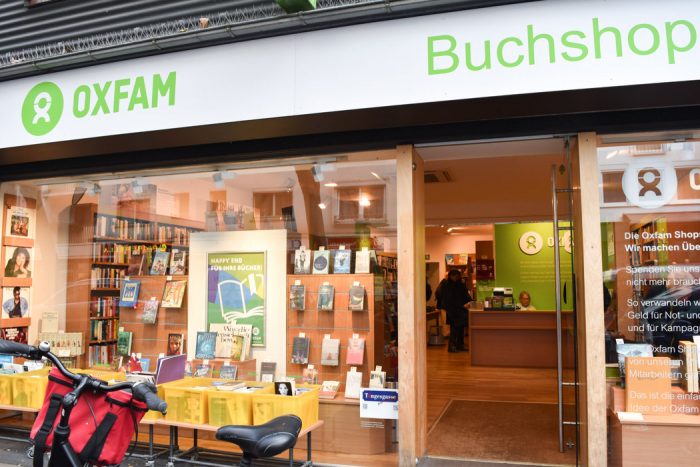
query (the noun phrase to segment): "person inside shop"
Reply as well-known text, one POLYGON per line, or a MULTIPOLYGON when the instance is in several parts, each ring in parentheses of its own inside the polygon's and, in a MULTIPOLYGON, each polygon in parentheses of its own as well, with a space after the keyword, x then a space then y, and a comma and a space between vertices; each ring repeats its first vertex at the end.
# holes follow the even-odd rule
POLYGON ((531 311, 536 311, 536 309, 531 303, 531 298, 530 293, 524 290, 520 292, 518 299, 518 303, 516 305, 516 310, 531 311))
POLYGON ((5 270, 5 277, 27 278, 31 278, 31 272, 29 269, 29 264, 30 258, 28 250, 22 247, 18 247, 14 251, 11 258, 7 262, 5 270))
POLYGON ((447 279, 440 287, 441 305, 446 311, 447 317, 447 322, 450 326, 450 334, 448 350, 450 352, 466 351, 464 344, 464 330, 468 323, 468 305, 472 300, 467 288, 462 279, 461 273, 457 268, 449 271, 447 279))
POLYGON ((27 300, 23 297, 20 296, 20 287, 17 286, 13 288, 13 298, 6 300, 3 304, 3 310, 10 318, 14 318, 23 317, 27 314, 29 305, 27 300))

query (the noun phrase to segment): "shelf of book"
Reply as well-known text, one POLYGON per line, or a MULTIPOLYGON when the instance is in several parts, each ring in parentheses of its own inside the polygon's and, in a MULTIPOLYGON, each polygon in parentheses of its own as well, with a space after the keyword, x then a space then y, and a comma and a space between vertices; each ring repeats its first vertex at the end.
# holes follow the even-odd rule
MULTIPOLYGON (((161 301, 167 279, 167 270, 159 271, 159 275, 150 276, 152 259, 160 251, 169 256, 188 247, 190 233, 202 230, 203 224, 192 221, 147 213, 134 212, 129 216, 98 212, 97 204, 72 205, 70 215, 67 307, 66 331, 83 332, 91 352, 85 358, 91 365, 111 365, 117 353, 119 329, 130 332, 132 337, 129 351, 155 360, 160 353, 167 352, 168 333, 184 334, 187 321, 186 299, 180 309, 167 309, 168 317, 149 325, 143 322, 144 305, 152 298, 161 301), (119 307, 118 302, 122 287, 127 279, 138 279, 141 285, 135 307, 119 307)), ((186 279, 186 258, 183 253, 182 267, 178 272, 178 280, 186 279)), ((156 317, 159 309, 163 314, 166 309, 156 308, 156 317)))
MULTIPOLYGON (((362 372, 363 388, 368 386, 369 374, 377 365, 383 366, 383 330, 384 322, 381 303, 382 298, 375 295, 375 274, 313 274, 309 275, 287 275, 287 290, 290 295, 287 306, 287 375, 302 378, 303 370, 311 363, 318 372, 318 383, 329 380, 341 382, 338 394, 344 393, 347 372, 355 366, 358 372, 362 372), (361 363, 348 363, 348 348, 350 339, 355 335, 364 341, 361 363), (295 354, 295 338, 299 337, 302 332, 308 340, 308 363, 292 363, 299 360, 295 354), (354 285, 364 288, 364 302, 361 308, 356 311, 350 311, 350 290, 354 285), (297 309, 293 303, 293 289, 303 285, 305 296, 303 309, 297 309), (328 347, 324 348, 324 338, 326 337, 339 340, 338 353, 328 347), (333 289, 329 310, 327 293, 324 289, 331 285, 333 289), (337 362, 337 365, 327 364, 337 362)), ((297 348, 300 342, 297 338, 297 348)))

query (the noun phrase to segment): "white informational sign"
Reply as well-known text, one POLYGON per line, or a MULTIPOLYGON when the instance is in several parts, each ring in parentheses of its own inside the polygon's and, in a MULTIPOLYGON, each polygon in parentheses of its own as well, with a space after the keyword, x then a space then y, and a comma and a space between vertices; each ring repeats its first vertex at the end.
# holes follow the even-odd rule
POLYGON ((398 390, 394 389, 362 389, 360 401, 360 418, 391 419, 398 419, 398 412, 399 408, 398 401, 398 390))
POLYGON ((378 22, 249 41, 116 62, 0 83, 0 148, 130 133, 356 109, 552 91, 700 80, 700 42, 700 2, 693 0, 551 0, 477 9, 378 22))

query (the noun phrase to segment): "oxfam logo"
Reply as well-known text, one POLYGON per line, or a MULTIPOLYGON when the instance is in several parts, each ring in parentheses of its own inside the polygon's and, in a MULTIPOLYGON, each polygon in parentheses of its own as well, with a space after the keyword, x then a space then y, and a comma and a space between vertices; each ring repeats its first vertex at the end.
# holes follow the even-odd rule
POLYGON ((35 136, 41 136, 46 134, 53 130, 60 120, 63 110, 63 94, 57 85, 51 82, 42 82, 33 87, 25 97, 22 108, 22 119, 23 125, 27 132, 35 136))

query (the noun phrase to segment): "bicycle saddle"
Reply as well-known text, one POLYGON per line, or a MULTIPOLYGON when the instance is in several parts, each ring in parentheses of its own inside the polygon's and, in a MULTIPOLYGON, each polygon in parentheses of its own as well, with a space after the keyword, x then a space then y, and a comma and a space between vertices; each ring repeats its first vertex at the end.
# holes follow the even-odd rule
POLYGON ((302 423, 300 418, 294 415, 285 415, 276 418, 262 425, 252 426, 230 425, 219 428, 216 433, 216 439, 233 443, 239 446, 246 455, 255 458, 266 458, 275 456, 293 447, 301 430, 302 423))

